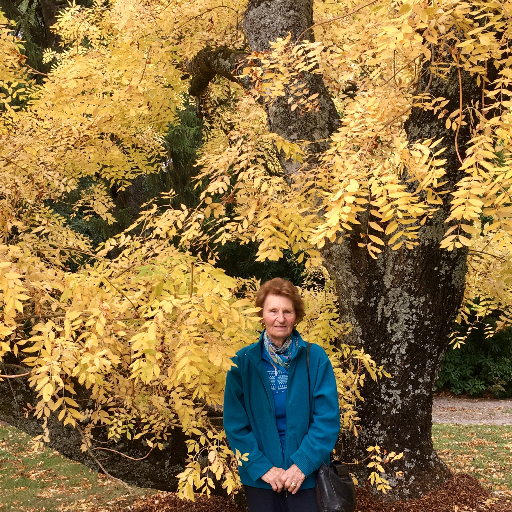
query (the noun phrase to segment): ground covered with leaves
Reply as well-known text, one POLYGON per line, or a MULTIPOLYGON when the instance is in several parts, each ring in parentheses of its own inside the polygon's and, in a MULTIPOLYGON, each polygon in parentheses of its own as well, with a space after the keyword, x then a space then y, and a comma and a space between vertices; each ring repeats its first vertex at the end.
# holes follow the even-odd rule
POLYGON ((103 475, 89 469, 83 465, 65 458, 55 451, 33 442, 29 436, 13 427, 0 425, 0 512, 70 512, 89 511, 98 506, 130 504, 140 497, 148 497, 155 492, 151 489, 133 488, 126 488, 118 482, 114 482, 103 475))
POLYGON ((473 475, 485 488, 490 489, 499 497, 512 500, 512 426, 434 424, 432 433, 434 445, 438 453, 450 468, 456 473, 463 473, 473 475))
MULTIPOLYGON (((504 499, 493 498, 488 490, 484 489, 473 476, 460 474, 455 476, 440 489, 425 496, 421 499, 400 503, 384 503, 376 501, 367 490, 358 490, 358 503, 356 512, 512 512, 512 503, 504 499)), ((173 494, 160 493, 148 499, 141 500, 128 507, 102 508, 93 510, 96 512, 121 512, 125 511, 136 512, 244 512, 244 509, 237 507, 232 501, 217 497, 206 498, 198 497, 194 503, 181 501, 173 494)))
MULTIPOLYGON (((12 427, 0 426, 0 512, 75 512, 79 511, 96 512, 244 512, 231 501, 218 497, 198 497, 194 503, 180 500, 173 493, 157 493, 150 489, 126 488, 76 463, 61 457, 58 453, 33 443, 27 435, 12 427)), ((356 512, 512 512, 512 426, 468 425, 433 425, 433 439, 436 448, 456 475, 441 488, 420 499, 401 503, 379 503, 365 490, 358 490, 358 506, 356 512)))

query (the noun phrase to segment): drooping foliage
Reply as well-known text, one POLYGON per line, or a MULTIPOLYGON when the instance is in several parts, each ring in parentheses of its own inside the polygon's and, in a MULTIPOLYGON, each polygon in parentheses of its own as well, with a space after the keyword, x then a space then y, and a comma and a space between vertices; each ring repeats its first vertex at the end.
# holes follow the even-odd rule
MULTIPOLYGON (((2 101, 5 111, 1 121, 1 165, 2 238, 0 270, 2 312, 0 358, 10 352, 31 370, 27 376, 40 397, 31 412, 44 419, 55 413, 61 421, 82 431, 85 451, 94 448, 94 427, 107 424, 112 440, 143 438, 149 450, 161 448, 174 428, 181 428, 190 438, 190 461, 181 476, 181 491, 190 499, 194 488, 208 493, 215 483, 204 472, 209 469, 230 493, 238 487, 237 464, 226 444, 224 432, 209 419, 208 412, 222 404, 224 377, 236 349, 257 338, 255 309, 251 307, 256 281, 233 279, 212 264, 191 255, 190 249, 213 246, 206 231, 201 234, 204 213, 176 203, 173 191, 159 197, 142 212, 139 219, 120 234, 97 247, 90 238, 73 229, 73 216, 115 222, 110 188, 122 190, 138 177, 161 173, 161 166, 185 165, 186 151, 173 153, 172 129, 186 110, 179 48, 168 37, 177 18, 164 18, 165 5, 122 2, 108 9, 100 2, 88 10, 73 6, 63 13, 56 26, 65 48, 61 53, 46 51, 46 60, 57 60, 42 85, 38 85, 23 64, 22 47, 2 17, 2 101), (89 388, 92 407, 85 410, 73 399, 76 384, 89 388), (54 206, 72 200, 72 212, 59 216, 54 206), (26 102, 22 108, 15 102, 21 95, 26 102)), ((326 347, 336 365, 345 427, 354 429, 353 406, 367 369, 373 379, 382 374, 367 355, 342 344, 337 350, 328 342, 341 336, 344 326, 337 324, 333 291, 305 291, 305 297, 312 304, 302 329, 326 347)), ((42 441, 52 434, 46 428, 42 441)))
MULTIPOLYGON (((414 105, 434 111, 456 135, 464 123, 472 125, 472 139, 460 156, 460 181, 452 192, 452 208, 441 245, 448 250, 472 245, 475 255, 468 278, 468 300, 507 313, 510 305, 508 260, 511 204, 510 195, 510 4, 484 0, 471 2, 375 1, 359 5, 344 1, 315 4, 315 42, 283 38, 273 42, 268 52, 251 54, 242 28, 245 2, 132 0, 96 2, 88 9, 73 4, 63 11, 54 27, 62 44, 61 51, 48 49, 43 56, 52 69, 39 84, 25 65, 20 43, 0 14, 0 260, 0 357, 10 351, 30 368, 29 380, 40 395, 33 412, 47 418, 52 412, 84 433, 84 451, 93 447, 95 425, 107 425, 112 439, 142 437, 150 450, 164 443, 172 428, 181 428, 189 435, 190 459, 181 477, 181 492, 190 498, 194 488, 209 492, 213 485, 211 473, 231 492, 238 484, 235 470, 245 454, 233 462, 222 431, 211 422, 207 413, 221 404, 224 374, 236 349, 255 340, 258 320, 251 301, 257 283, 252 279, 235 280, 216 267, 220 245, 229 242, 258 244, 257 261, 276 260, 291 252, 308 269, 321 265, 320 248, 350 235, 353 226, 362 222, 368 227, 359 242, 376 258, 383 246, 414 248, 419 227, 434 215, 446 190, 442 139, 408 142, 403 124, 414 105), (50 207, 74 195, 72 210, 114 223, 111 188, 121 191, 142 176, 159 175, 168 157, 165 140, 171 126, 179 126, 189 80, 187 65, 200 50, 226 46, 247 54, 231 79, 217 78, 199 101, 207 134, 197 164, 198 201, 176 205, 172 191, 147 205, 136 222, 97 248, 50 207), (301 81, 305 73, 322 75, 340 115, 340 127, 329 140, 317 142, 314 159, 310 141, 286 139, 268 130, 267 113, 284 96, 289 97, 289 111, 312 112, 320 106, 301 81), (479 77, 482 99, 465 111, 415 88, 429 58, 431 73, 442 76, 453 70, 479 77), (82 411, 73 398, 75 382, 89 387, 94 407, 82 411), (490 66, 496 70, 492 82, 487 77, 490 66)), ((332 289, 328 283, 324 290, 303 289, 309 308, 301 332, 326 348, 336 369, 344 429, 354 429, 354 405, 366 372, 374 379, 384 374, 364 352, 344 345, 332 289)), ((373 449, 371 481, 385 490, 380 455, 373 449)))

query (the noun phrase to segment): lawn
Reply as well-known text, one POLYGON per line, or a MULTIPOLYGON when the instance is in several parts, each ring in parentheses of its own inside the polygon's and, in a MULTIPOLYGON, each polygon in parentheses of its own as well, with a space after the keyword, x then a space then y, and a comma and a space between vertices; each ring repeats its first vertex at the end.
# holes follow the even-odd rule
POLYGON ((112 481, 80 464, 63 457, 54 451, 32 442, 29 436, 14 428, 0 426, 0 512, 8 511, 25 512, 46 512, 83 511, 114 502, 129 504, 139 497, 154 492, 149 489, 133 488, 127 489, 121 484, 112 481))
MULTIPOLYGON (((153 493, 152 489, 126 488, 79 464, 64 458, 54 451, 32 442, 29 437, 15 428, 0 426, 0 512, 42 512, 87 511, 99 506, 107 512, 109 504, 128 505, 138 498, 153 493)), ((512 499, 512 426, 453 425, 435 424, 433 430, 434 445, 448 465, 456 472, 469 473, 478 478, 483 485, 499 493, 500 497, 512 499)))
POLYGON ((435 448, 444 460, 453 471, 459 473, 467 473, 476 477, 484 486, 493 491, 498 491, 500 497, 512 499, 512 426, 468 425, 434 424, 433 429, 433 439, 435 448))

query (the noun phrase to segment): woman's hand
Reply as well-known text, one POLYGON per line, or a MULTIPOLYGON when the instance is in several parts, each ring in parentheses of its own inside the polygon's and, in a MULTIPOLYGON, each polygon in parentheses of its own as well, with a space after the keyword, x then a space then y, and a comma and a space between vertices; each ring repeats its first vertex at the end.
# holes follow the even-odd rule
POLYGON ((273 491, 280 492, 284 488, 282 476, 285 472, 283 468, 272 467, 268 472, 264 474, 261 478, 264 482, 269 483, 272 487, 273 491))
POLYGON ((304 473, 294 464, 287 470, 281 474, 281 480, 283 487, 293 494, 297 492, 305 479, 304 473))

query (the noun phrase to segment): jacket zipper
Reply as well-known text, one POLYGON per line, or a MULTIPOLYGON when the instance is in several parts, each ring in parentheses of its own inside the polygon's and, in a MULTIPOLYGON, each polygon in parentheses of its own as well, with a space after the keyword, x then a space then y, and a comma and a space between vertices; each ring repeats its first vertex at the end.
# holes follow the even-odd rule
POLYGON ((288 414, 289 404, 289 400, 288 391, 290 386, 292 374, 295 374, 298 359, 302 351, 303 347, 299 346, 296 357, 292 360, 289 368, 288 375, 288 381, 286 393, 286 424, 285 447, 283 456, 286 461, 288 457, 288 430, 289 424, 288 420, 289 416, 288 414))

